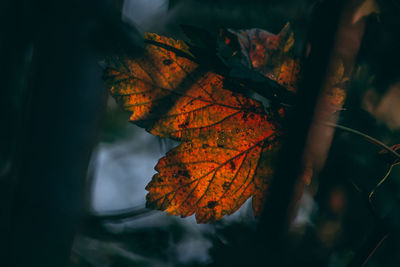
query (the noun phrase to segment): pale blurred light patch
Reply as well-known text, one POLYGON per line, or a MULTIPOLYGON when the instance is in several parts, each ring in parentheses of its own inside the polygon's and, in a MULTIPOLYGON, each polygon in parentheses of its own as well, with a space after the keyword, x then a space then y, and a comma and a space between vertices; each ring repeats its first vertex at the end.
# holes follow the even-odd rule
POLYGON ((122 16, 124 20, 132 24, 137 27, 139 31, 143 33, 149 31, 153 29, 160 28, 165 22, 167 16, 169 1, 167 0, 125 0, 123 5, 122 16))
POLYGON ((316 208, 316 204, 311 194, 308 190, 307 188, 306 188, 299 202, 299 207, 298 207, 296 215, 291 225, 292 230, 304 227, 308 225, 312 225, 311 219, 310 219, 313 212, 315 212, 316 208))
POLYGON ((146 192, 145 187, 155 173, 154 167, 159 159, 165 154, 165 151, 161 151, 158 138, 151 135, 136 126, 130 125, 132 129, 132 135, 125 139, 109 144, 101 143, 98 148, 95 157, 95 162, 96 166, 93 193, 93 206, 94 210, 99 212, 130 208, 140 206, 144 206, 146 192))

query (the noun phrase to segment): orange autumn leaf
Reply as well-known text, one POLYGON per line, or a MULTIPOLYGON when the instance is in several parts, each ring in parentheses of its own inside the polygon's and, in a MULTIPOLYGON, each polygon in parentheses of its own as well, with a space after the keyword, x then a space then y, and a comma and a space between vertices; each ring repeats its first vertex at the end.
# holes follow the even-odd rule
POLYGON ((260 214, 265 201, 267 185, 272 172, 270 160, 276 148, 277 125, 267 116, 261 103, 250 98, 224 88, 224 77, 204 69, 196 63, 187 45, 183 42, 152 34, 146 34, 146 52, 142 57, 135 59, 123 57, 110 60, 104 78, 117 102, 126 110, 131 112, 130 120, 155 135, 174 139, 182 142, 179 146, 167 153, 165 157, 161 158, 155 168, 157 172, 146 188, 149 192, 147 196, 147 206, 166 211, 170 214, 186 217, 195 214, 197 221, 202 223, 221 219, 225 215, 234 213, 248 198, 252 197, 254 211, 256 215, 260 214))
POLYGON ((278 34, 273 34, 267 31, 259 29, 237 30, 239 31, 229 30, 237 39, 241 48, 242 60, 242 64, 248 68, 253 70, 276 82, 290 91, 296 92, 300 73, 300 59, 294 56, 294 34, 290 29, 290 25, 288 22, 278 34))

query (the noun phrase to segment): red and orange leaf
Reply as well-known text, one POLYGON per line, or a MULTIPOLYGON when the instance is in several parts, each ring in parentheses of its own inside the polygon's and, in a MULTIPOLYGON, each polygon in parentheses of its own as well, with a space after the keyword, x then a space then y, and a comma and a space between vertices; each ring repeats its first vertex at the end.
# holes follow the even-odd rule
POLYGON ((242 60, 242 64, 248 68, 253 70, 276 82, 290 91, 296 92, 300 73, 300 59, 294 56, 293 48, 294 46, 294 34, 290 29, 289 23, 287 23, 278 35, 273 34, 267 31, 259 29, 252 29, 235 31, 234 29, 229 31, 236 36, 241 48, 242 60))
POLYGON ((269 163, 276 139, 276 126, 269 119, 260 102, 224 88, 223 77, 214 73, 204 70, 193 61, 187 45, 183 42, 149 33, 146 37, 150 42, 147 46, 147 51, 143 57, 133 60, 126 57, 112 60, 106 70, 105 79, 109 86, 112 94, 121 106, 132 113, 130 120, 157 136, 171 138, 183 142, 160 160, 155 168, 158 173, 152 179, 146 188, 149 192, 146 198, 148 207, 165 210, 170 214, 186 217, 195 214, 198 222, 207 222, 221 219, 224 215, 234 213, 249 197, 253 197, 253 206, 256 216, 260 213, 265 200, 267 184, 272 171, 269 163))

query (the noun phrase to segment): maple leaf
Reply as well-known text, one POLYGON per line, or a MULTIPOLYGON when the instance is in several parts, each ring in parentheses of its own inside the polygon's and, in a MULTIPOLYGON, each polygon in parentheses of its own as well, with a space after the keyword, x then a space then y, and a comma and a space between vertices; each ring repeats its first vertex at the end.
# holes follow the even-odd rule
POLYGON ((186 217, 195 214, 199 223, 219 220, 225 215, 234 213, 248 198, 252 197, 254 213, 259 215, 265 201, 267 185, 272 172, 271 164, 272 156, 277 147, 276 141, 278 125, 269 118, 260 102, 224 88, 224 77, 204 69, 196 63, 186 43, 154 34, 146 34, 146 53, 140 58, 132 59, 124 57, 110 59, 104 78, 117 102, 126 110, 132 112, 130 120, 155 135, 174 139, 182 142, 179 146, 168 152, 165 157, 161 158, 155 168, 157 172, 146 188, 149 192, 146 197, 148 207, 165 210, 170 214, 186 217))

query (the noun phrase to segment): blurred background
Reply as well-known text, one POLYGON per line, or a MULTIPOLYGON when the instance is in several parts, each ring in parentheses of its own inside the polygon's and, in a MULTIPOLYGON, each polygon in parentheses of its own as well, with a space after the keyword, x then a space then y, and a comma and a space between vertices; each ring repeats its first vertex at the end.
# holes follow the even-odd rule
MULTIPOLYGON (((16 4, 9 0, 2 4, 1 71, 2 86, 0 98, 1 123, 0 140, 0 185, 2 205, 0 226, 4 240, 0 248, 5 266, 64 266, 87 267, 154 266, 235 266, 233 256, 256 229, 256 223, 249 200, 237 213, 213 224, 197 224, 194 217, 181 218, 145 208, 146 185, 155 173, 154 168, 158 160, 178 143, 171 140, 163 140, 128 122, 129 115, 121 110, 105 89, 102 79, 104 57, 122 51, 137 57, 143 50, 142 35, 147 31, 184 39, 180 24, 193 25, 215 34, 220 27, 238 29, 261 28, 277 34, 288 20, 293 27, 297 47, 305 47, 310 20, 321 1, 313 0, 248 1, 238 0, 147 0, 54 2, 43 0, 16 4)), ((359 248, 365 243, 377 220, 388 230, 388 236, 365 266, 400 266, 400 206, 400 168, 394 166, 386 181, 376 190, 371 206, 366 201, 366 196, 388 172, 390 165, 380 153, 381 148, 345 131, 336 131, 325 167, 304 191, 290 229, 290 238, 286 248, 289 256, 281 266, 346 266, 359 248)), ((379 14, 365 18, 365 31, 349 85, 348 94, 344 109, 340 114, 339 123, 367 134, 390 146, 400 143, 400 85, 399 19, 400 4, 395 0, 378 0, 379 14)))

